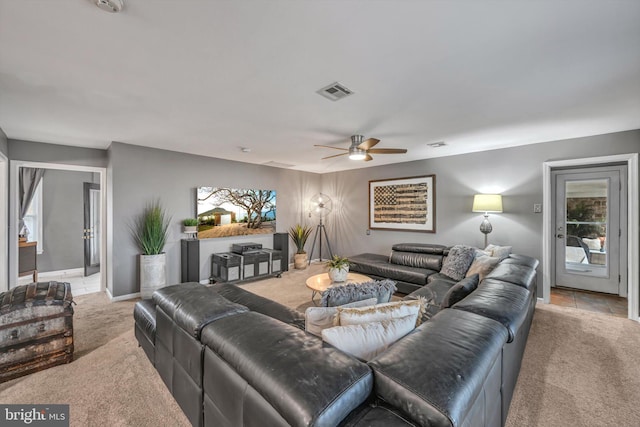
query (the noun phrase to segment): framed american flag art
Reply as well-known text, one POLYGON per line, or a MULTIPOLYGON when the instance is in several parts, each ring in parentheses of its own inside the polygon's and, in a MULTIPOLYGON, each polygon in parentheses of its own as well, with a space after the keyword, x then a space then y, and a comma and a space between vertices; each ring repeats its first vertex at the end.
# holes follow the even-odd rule
POLYGON ((417 231, 435 233, 435 190, 436 178, 434 174, 423 176, 369 181, 369 229, 417 231))

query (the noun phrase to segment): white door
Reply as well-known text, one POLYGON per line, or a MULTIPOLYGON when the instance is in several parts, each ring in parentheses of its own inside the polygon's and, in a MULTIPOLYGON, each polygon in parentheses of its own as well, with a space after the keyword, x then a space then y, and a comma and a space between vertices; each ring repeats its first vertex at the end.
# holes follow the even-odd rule
POLYGON ((626 166, 606 166, 600 167, 552 171, 552 178, 555 183, 555 286, 559 286, 626 296, 626 277, 626 189, 624 185, 626 181, 626 166))

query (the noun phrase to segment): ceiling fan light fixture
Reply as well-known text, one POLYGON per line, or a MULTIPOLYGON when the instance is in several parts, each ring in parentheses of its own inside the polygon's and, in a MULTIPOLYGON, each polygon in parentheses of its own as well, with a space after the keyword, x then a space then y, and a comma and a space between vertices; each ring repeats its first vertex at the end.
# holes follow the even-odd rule
POLYGON ((349 156, 348 156, 350 160, 364 160, 366 157, 366 151, 358 148, 356 147, 351 147, 349 150, 349 156))

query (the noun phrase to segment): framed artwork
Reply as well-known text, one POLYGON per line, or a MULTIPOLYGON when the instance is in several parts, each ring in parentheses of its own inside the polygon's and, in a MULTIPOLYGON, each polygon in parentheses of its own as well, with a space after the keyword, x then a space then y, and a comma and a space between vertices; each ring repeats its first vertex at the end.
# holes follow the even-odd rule
POLYGON ((417 231, 435 233, 435 222, 436 218, 435 209, 435 190, 436 178, 435 175, 369 181, 369 229, 417 231))

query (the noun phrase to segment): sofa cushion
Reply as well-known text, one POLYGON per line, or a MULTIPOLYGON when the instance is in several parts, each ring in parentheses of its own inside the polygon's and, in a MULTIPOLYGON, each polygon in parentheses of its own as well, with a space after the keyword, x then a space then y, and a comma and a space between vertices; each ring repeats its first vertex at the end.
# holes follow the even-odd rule
POLYGON ((457 281, 448 276, 445 275, 441 273, 436 273, 434 274, 429 276, 427 280, 427 283, 431 283, 437 281, 442 281, 447 282, 452 286, 457 283, 457 281))
POLYGON ((378 303, 384 303, 389 301, 396 289, 395 281, 385 279, 385 280, 365 282, 363 283, 349 283, 342 285, 334 285, 322 292, 320 305, 325 307, 338 306, 365 299, 376 298, 378 303))
POLYGON ((216 292, 232 302, 246 306, 249 310, 258 312, 274 318, 288 324, 291 324, 301 329, 305 329, 305 321, 304 317, 300 312, 291 309, 275 301, 263 297, 243 289, 237 285, 226 283, 219 283, 209 287, 216 292))
POLYGON ((516 254, 511 254, 508 258, 502 261, 502 263, 509 264, 516 264, 530 267, 535 270, 539 266, 539 261, 535 258, 524 255, 516 254))
POLYGON ((153 343, 155 343, 156 327, 156 306, 151 299, 144 299, 137 302, 134 307, 133 317, 135 323, 149 340, 153 343))
POLYGON ((478 288, 475 292, 453 306, 454 309, 462 310, 478 314, 492 319, 501 323, 508 329, 509 335, 508 342, 513 341, 519 329, 524 322, 528 313, 528 307, 532 297, 530 292, 524 288, 510 283, 487 279, 478 288))
POLYGON ((417 425, 427 426, 450 426, 477 425, 473 423, 465 424, 477 398, 483 395, 488 376, 497 376, 497 383, 492 387, 490 399, 500 398, 499 366, 502 348, 507 338, 507 330, 496 321, 468 312, 448 309, 442 311, 369 362, 374 371, 376 394, 387 403, 396 407, 417 425), (497 365, 497 372, 492 372, 497 365))
POLYGON ((236 316, 224 318, 210 324, 202 330, 202 342, 220 358, 286 420, 291 426, 325 426, 336 425, 369 397, 372 389, 372 373, 366 365, 334 348, 323 345, 322 340, 270 317, 254 312, 248 312, 236 316))
POLYGON ((447 257, 444 261, 440 273, 459 281, 463 279, 475 257, 475 249, 471 247, 462 245, 456 245, 450 249, 449 255, 447 257))
MULTIPOLYGON (((308 307, 305 312, 305 331, 320 337, 323 329, 329 328, 335 326, 337 311, 338 313, 338 307, 308 307)), ((362 307, 371 306, 377 304, 377 298, 370 298, 368 299, 354 302, 340 306, 341 307, 362 307)))
POLYGON ((362 360, 368 361, 387 349, 388 347, 407 334, 416 327, 415 316, 407 316, 403 317, 385 320, 378 322, 372 322, 360 324, 330 327, 322 331, 322 340, 337 348, 362 360))
POLYGON ((516 284, 530 290, 536 285, 536 269, 526 265, 500 262, 494 270, 485 277, 485 280, 490 279, 495 279, 516 284))
POLYGON ((368 275, 386 278, 393 280, 416 284, 421 286, 427 283, 427 277, 437 272, 434 270, 426 269, 400 265, 389 263, 389 257, 384 255, 366 253, 364 254, 348 257, 352 265, 350 271, 357 272, 368 275))
POLYGON ((155 304, 165 312, 174 322, 191 336, 199 339, 202 328, 209 323, 221 318, 249 311, 247 307, 230 301, 217 293, 212 288, 193 282, 167 286, 154 292, 152 298, 155 304))
POLYGON ((448 308, 461 301, 473 292, 477 288, 479 280, 479 275, 475 274, 462 280, 452 287, 450 289, 445 295, 441 304, 441 308, 448 308))
POLYGON ((389 261, 393 264, 402 265, 411 267, 424 268, 437 271, 442 268, 443 255, 437 254, 420 253, 399 251, 392 251, 389 261))
POLYGON ((447 292, 454 286, 455 282, 448 280, 435 280, 404 297, 403 300, 408 300, 421 298, 423 299, 425 308, 422 317, 422 323, 430 319, 442 309, 441 305, 447 292))
POLYGON ((394 244, 391 250, 396 251, 409 252, 431 254, 444 254, 448 247, 443 245, 433 244, 411 243, 402 243, 398 244, 394 244))

